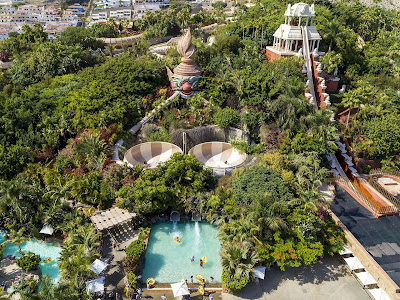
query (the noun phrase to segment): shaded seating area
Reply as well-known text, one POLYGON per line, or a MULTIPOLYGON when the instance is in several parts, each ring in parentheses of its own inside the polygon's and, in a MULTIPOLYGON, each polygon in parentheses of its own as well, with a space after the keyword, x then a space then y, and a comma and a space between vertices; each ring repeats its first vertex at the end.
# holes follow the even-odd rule
POLYGON ((126 210, 123 210, 117 207, 110 209, 93 214, 90 218, 93 223, 98 230, 101 231, 109 229, 115 226, 124 224, 129 222, 132 218, 136 217, 136 213, 132 213, 126 210))
POLYGON ((136 217, 137 214, 116 207, 110 209, 93 214, 90 218, 96 228, 100 231, 106 231, 109 235, 116 245, 118 245, 124 242, 133 238, 135 234, 135 232, 132 227, 132 219, 136 217))

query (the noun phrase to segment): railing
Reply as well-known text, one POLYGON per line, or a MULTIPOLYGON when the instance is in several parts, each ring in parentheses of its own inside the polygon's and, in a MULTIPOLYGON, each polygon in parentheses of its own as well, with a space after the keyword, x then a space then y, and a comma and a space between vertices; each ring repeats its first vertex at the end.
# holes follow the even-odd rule
POLYGON ((369 174, 370 175, 387 175, 396 177, 400 178, 400 171, 394 170, 390 170, 376 169, 372 169, 369 174))
POLYGON ((369 174, 368 178, 368 182, 379 192, 394 205, 399 209, 400 209, 400 200, 386 190, 380 183, 375 180, 374 175, 388 175, 398 177, 400 177, 400 172, 396 171, 391 171, 387 172, 386 170, 374 169, 369 174))
POLYGON ((309 48, 309 44, 308 33, 306 26, 302 26, 303 46, 303 54, 307 71, 307 78, 309 82, 310 86, 310 94, 312 95, 313 99, 314 109, 318 109, 317 101, 315 93, 313 75, 312 76, 311 56, 309 48))
POLYGON ((376 203, 372 198, 368 197, 367 197, 358 189, 362 187, 361 186, 360 183, 355 181, 352 185, 351 181, 339 175, 335 174, 334 175, 334 180, 341 183, 348 188, 358 196, 376 215, 380 215, 397 213, 398 211, 399 210, 395 207, 389 206, 381 206, 376 203), (358 186, 355 187, 354 184, 358 186))

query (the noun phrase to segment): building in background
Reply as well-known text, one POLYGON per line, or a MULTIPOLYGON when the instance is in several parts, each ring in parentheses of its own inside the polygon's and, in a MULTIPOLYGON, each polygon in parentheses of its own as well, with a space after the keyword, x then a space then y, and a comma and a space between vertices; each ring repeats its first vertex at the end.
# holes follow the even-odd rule
POLYGON ((49 34, 49 38, 54 38, 67 28, 71 26, 78 26, 80 21, 80 17, 84 16, 85 11, 84 7, 77 3, 70 6, 62 13, 59 7, 51 6, 23 5, 18 7, 4 6, 0 8, 0 40, 8 38, 8 34, 11 32, 17 32, 21 33, 23 25, 25 24, 32 26, 37 23, 41 24, 46 32, 49 34))

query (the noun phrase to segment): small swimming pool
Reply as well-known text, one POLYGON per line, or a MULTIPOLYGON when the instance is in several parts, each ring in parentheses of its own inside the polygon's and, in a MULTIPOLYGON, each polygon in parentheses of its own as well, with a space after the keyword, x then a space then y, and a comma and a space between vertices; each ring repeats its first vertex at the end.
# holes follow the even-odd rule
POLYGON ((211 275, 214 279, 215 284, 221 282, 221 275, 222 271, 219 254, 220 248, 220 242, 217 236, 219 228, 206 222, 189 222, 185 223, 161 222, 152 226, 151 232, 145 259, 145 263, 143 271, 143 281, 150 277, 161 283, 169 283, 181 281, 181 279, 187 279, 190 284, 190 276, 194 276, 199 273, 204 276, 209 284, 211 275), (207 262, 201 267, 199 263, 202 256, 207 256, 207 262), (179 245, 174 240, 178 235, 182 241, 179 245), (195 258, 194 262, 190 262, 193 255, 195 258))
MULTIPOLYGON (((39 241, 35 239, 31 239, 21 244, 21 250, 26 253, 26 252, 30 251, 40 256, 42 260, 40 263, 40 268, 43 275, 49 275, 51 279, 55 282, 59 281, 60 275, 60 271, 58 267, 57 262, 61 254, 61 247, 55 246, 51 243, 48 243, 43 241, 39 241), (51 261, 47 263, 44 263, 43 260, 48 257, 51 257, 51 261)), ((7 244, 4 252, 4 256, 11 255, 18 257, 22 257, 18 252, 20 248, 15 244, 7 244)), ((0 244, 5 241, 4 236, 6 231, 0 231, 0 244)))

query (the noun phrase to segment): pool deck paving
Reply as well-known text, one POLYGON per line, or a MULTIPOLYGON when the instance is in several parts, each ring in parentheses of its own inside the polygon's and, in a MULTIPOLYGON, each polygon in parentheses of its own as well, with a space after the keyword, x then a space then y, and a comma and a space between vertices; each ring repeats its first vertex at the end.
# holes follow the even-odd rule
POLYGON ((259 284, 252 282, 241 292, 238 295, 222 294, 222 300, 255 299, 281 299, 306 300, 321 299, 366 300, 370 299, 364 289, 350 273, 339 256, 332 257, 324 257, 322 261, 313 266, 294 268, 288 268, 284 271, 280 271, 276 266, 266 271, 265 279, 259 281, 259 284))

